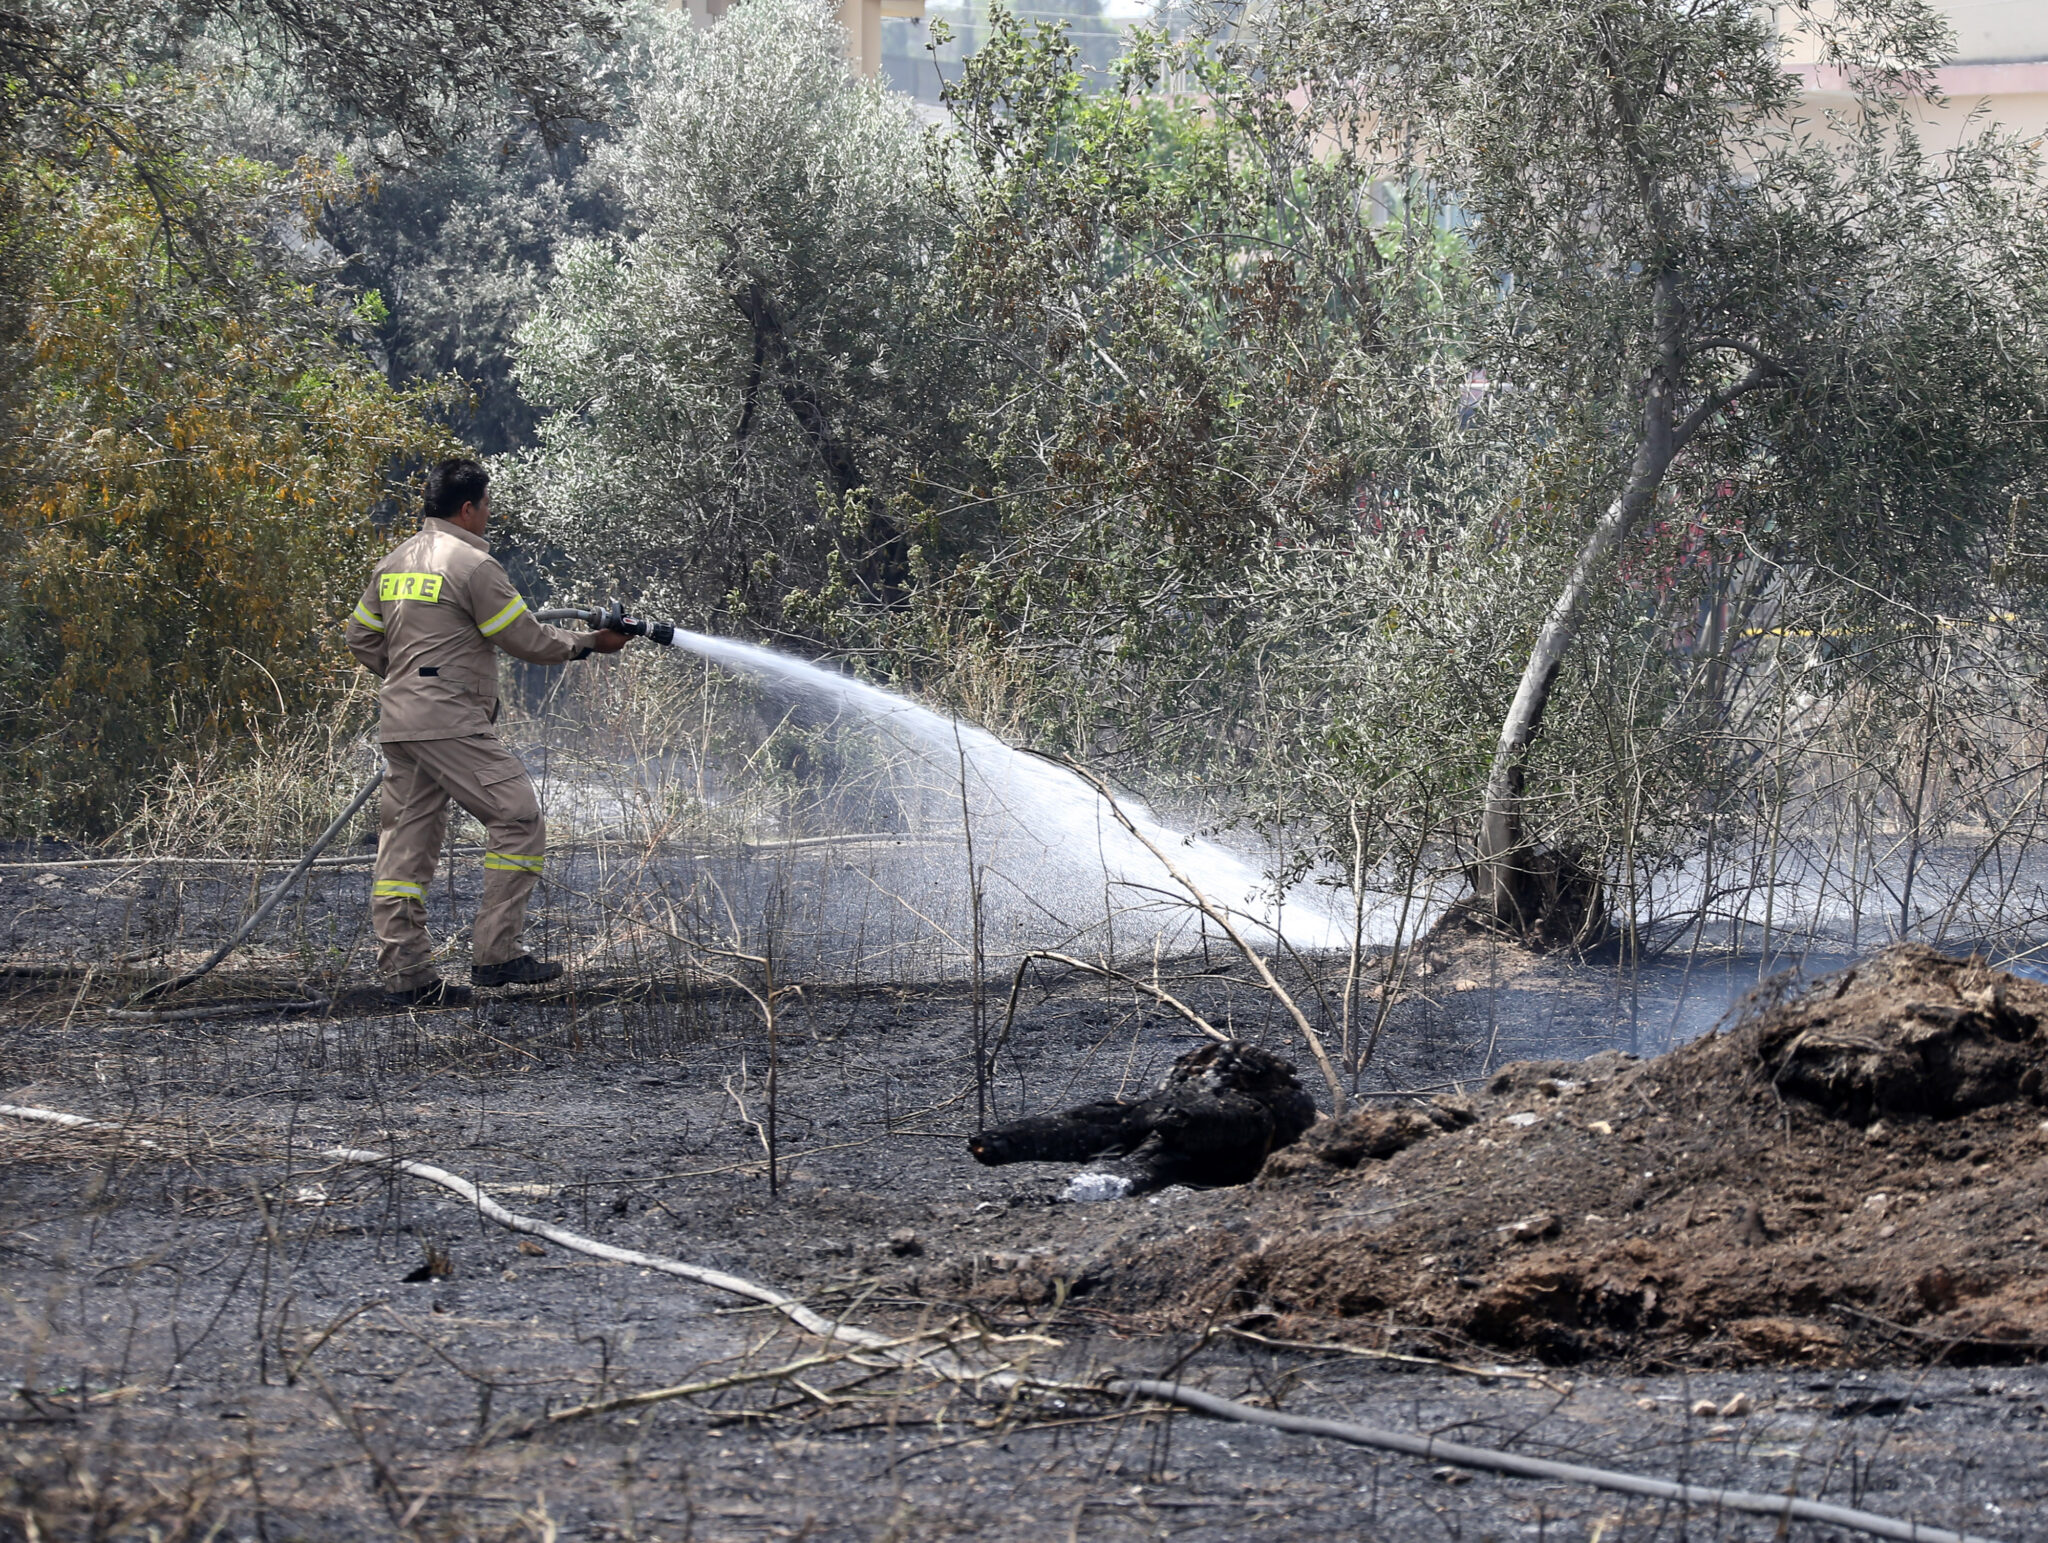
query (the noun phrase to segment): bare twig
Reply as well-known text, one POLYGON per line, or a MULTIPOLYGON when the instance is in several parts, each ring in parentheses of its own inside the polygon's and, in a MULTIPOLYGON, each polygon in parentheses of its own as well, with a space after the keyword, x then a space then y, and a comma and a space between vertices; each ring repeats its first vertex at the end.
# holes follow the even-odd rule
POLYGON ((300 1374, 314 1355, 338 1332, 357 1317, 378 1307, 388 1305, 389 1298, 376 1298, 364 1302, 337 1315, 299 1354, 286 1369, 287 1386, 295 1384, 300 1374))
MULTIPOLYGON (((943 1330, 928 1331, 878 1343, 870 1347, 815 1353, 772 1367, 592 1401, 549 1412, 544 1416, 510 1422, 493 1430, 484 1440, 518 1439, 545 1428, 594 1417, 766 1382, 788 1381, 803 1389, 809 1397, 830 1400, 802 1383, 798 1374, 817 1368, 848 1363, 867 1365, 865 1357, 922 1343, 947 1340, 958 1326, 950 1325, 943 1330)), ((892 1372, 903 1369, 893 1361, 881 1370, 892 1372)))
POLYGON ((1272 971, 1265 958, 1249 944, 1225 910, 1211 902, 1187 875, 1131 820, 1107 785, 1092 771, 1069 758, 1063 763, 1094 787, 1120 825, 1150 851, 1176 883, 1187 892, 1203 915, 1215 922, 1257 972, 1265 986, 1292 1019, 1323 1074, 1331 1093, 1334 1114, 1342 1115, 1347 1104, 1344 1085, 1318 1033, 1272 971))
POLYGON ((1121 982, 1147 994, 1177 1013, 1204 1035, 1219 1043, 1229 1043, 1229 1036, 1219 1031, 1190 1007, 1156 985, 1104 965, 1091 963, 1062 953, 1046 950, 1033 950, 1021 957, 1014 976, 1003 1028, 987 1054, 991 1064, 1006 1042, 1011 1032, 1024 973, 1033 960, 1042 959, 1062 964, 1086 973, 1121 982))
POLYGON ((1476 1377, 1513 1379, 1552 1385, 1544 1373, 1502 1366, 1473 1366, 1444 1359, 1363 1347, 1334 1342, 1307 1342, 1278 1339, 1240 1328, 1224 1327, 1219 1331, 1229 1337, 1274 1348, 1346 1356, 1424 1366, 1476 1377))

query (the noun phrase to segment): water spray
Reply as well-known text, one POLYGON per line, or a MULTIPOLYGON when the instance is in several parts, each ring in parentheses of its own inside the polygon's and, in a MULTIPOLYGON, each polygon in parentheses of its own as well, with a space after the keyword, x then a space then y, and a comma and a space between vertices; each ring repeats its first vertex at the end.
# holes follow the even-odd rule
POLYGON ((903 695, 831 668, 764 647, 632 616, 616 606, 596 609, 567 608, 537 612, 542 621, 581 621, 594 629, 617 631, 692 654, 739 674, 778 682, 798 692, 845 709, 935 764, 958 765, 964 799, 969 785, 1054 863, 1098 857, 1109 883, 1129 896, 1149 896, 1181 908, 1195 889, 1268 945, 1318 951, 1344 951, 1352 944, 1352 927, 1313 902, 1278 894, 1267 878, 1235 853, 1212 841, 1163 824, 1137 797, 1111 793, 1096 778, 1042 754, 1012 746, 978 726, 927 708, 903 695))

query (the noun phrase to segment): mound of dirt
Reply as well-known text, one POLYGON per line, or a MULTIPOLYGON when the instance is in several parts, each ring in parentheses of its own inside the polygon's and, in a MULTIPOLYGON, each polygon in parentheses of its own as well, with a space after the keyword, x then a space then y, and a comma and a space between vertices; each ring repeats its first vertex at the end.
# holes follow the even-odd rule
POLYGON ((1973 1361, 2027 1358, 2048 1350, 2048 1124, 2039 1105, 2048 1057, 2048 987, 1907 944, 1758 1011, 1736 1027, 1646 1063, 1615 1051, 1578 1063, 1519 1063, 1502 1069, 1477 1097, 1326 1119, 1269 1161, 1239 1210, 1208 1209, 1209 1222, 1174 1237, 1134 1240, 1089 1268, 1083 1285, 1107 1303, 1238 1322, 1252 1314, 1289 1334, 1342 1332, 1327 1319, 1369 1319, 1380 1337, 1421 1330, 1566 1362, 1592 1357, 1715 1365, 1935 1356, 1973 1361))

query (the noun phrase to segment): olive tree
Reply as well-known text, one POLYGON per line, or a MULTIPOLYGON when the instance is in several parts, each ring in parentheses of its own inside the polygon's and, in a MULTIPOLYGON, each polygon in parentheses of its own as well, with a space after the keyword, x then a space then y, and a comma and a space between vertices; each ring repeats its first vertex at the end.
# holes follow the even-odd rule
MULTIPOLYGON (((27 166, 55 167, 106 188, 115 200, 139 186, 156 212, 173 279, 184 273, 203 283, 233 282, 252 255, 240 239, 239 218, 191 168, 218 153, 332 166, 342 150, 357 151, 359 186, 411 165, 427 164, 485 129, 512 143, 531 137, 556 154, 606 105, 592 62, 619 41, 621 0, 425 0, 397 7, 380 0, 0 0, 0 175, 27 166)), ((17 267, 25 247, 0 249, 0 359, 24 347, 19 300, 36 276, 17 267)), ((267 259, 306 278, 325 267, 318 243, 286 219, 267 259)), ((331 173, 307 209, 362 207, 331 173)), ((0 369, 0 412, 11 410, 20 368, 0 369)))
POLYGON ((1585 901, 1559 855, 1542 851, 1524 821, 1532 750, 1561 672, 1623 549, 1659 508, 1699 508, 1715 487, 1735 489, 1764 515, 1772 565, 1850 575, 1867 591, 1953 604, 1983 579, 1988 526, 2043 471, 2042 192, 2034 153, 1988 130, 1939 155, 1917 142, 1909 112, 1949 44, 1940 15, 1920 0, 1759 8, 1743 0, 1441 0, 1332 6, 1285 0, 1265 19, 1259 60, 1272 89, 1309 102, 1336 142, 1467 232, 1474 261, 1492 282, 1466 316, 1462 357, 1485 389, 1481 428, 1525 447, 1522 494, 1543 517, 1531 530, 1570 551, 1529 643, 1487 767, 1476 837, 1475 909, 1517 929, 1585 901), (1855 88, 1853 109, 1824 121, 1804 109, 1779 27, 1799 31, 1855 88))
POLYGON ((636 236, 575 244, 562 254, 540 310, 520 335, 516 369, 523 392, 546 413, 537 450, 509 464, 510 483, 529 526, 560 546, 578 571, 701 617, 722 614, 801 632, 822 629, 845 605, 891 605, 909 582, 913 526, 962 453, 946 399, 954 346, 924 315, 930 279, 949 237, 926 170, 933 146, 910 104, 849 73, 835 15, 817 0, 750 0, 704 31, 679 20, 658 36, 652 70, 633 103, 633 125, 609 156, 636 236))
POLYGON ((369 121, 341 120, 310 91, 301 72, 283 65, 215 71, 200 128, 207 142, 274 165, 318 164, 336 169, 337 194, 320 204, 300 256, 328 288, 361 298, 364 340, 394 386, 457 379, 465 390, 451 408, 452 425, 477 454, 495 455, 533 443, 534 411, 511 379, 513 337, 533 312, 559 247, 621 230, 624 216, 611 181, 593 171, 592 152, 617 134, 627 103, 626 81, 646 56, 630 24, 618 47, 584 49, 569 59, 585 79, 580 93, 607 117, 541 128, 508 103, 484 104, 446 122, 425 150, 369 121))
POLYGON ((223 47, 248 59, 292 68, 307 85, 306 107, 381 126, 420 148, 441 142, 450 124, 508 99, 533 121, 551 125, 577 120, 589 110, 582 71, 563 67, 583 41, 613 37, 618 20, 612 0, 416 0, 400 6, 381 0, 4 0, 0 16, 0 150, 39 135, 50 143, 77 141, 81 123, 119 141, 127 155, 148 157, 169 118, 158 109, 185 89, 173 71, 203 52, 217 68, 223 47))
POLYGON ((2033 616, 2039 594, 1996 587, 1997 548, 2041 545, 2020 504, 2040 474, 2047 255, 2033 152, 1989 130, 1938 156, 1915 140, 1909 111, 1943 42, 1937 19, 1911 0, 1781 13, 1859 85, 1854 112, 1810 118, 1770 20, 1731 0, 1313 6, 1268 7, 1243 45, 1137 38, 1116 91, 1090 97, 1062 40, 1000 20, 950 96, 968 156, 950 165, 955 325, 991 361, 977 408, 1003 522, 968 583, 932 588, 919 603, 953 610, 930 630, 1054 710, 1011 714, 1071 747, 1230 780, 1247 808, 1319 825, 1321 853, 1354 873, 1391 857, 1409 871, 1460 853, 1474 890, 1465 909, 1539 942, 1597 930, 1602 890, 1696 856, 1734 800, 1763 812, 1816 730, 1785 706, 1814 692, 1783 640, 1805 632, 1860 640, 1827 674, 1833 701, 1886 702, 1917 667, 1910 635, 1981 605, 2033 616), (1201 88, 1186 106, 1162 98, 1169 77, 1201 88))

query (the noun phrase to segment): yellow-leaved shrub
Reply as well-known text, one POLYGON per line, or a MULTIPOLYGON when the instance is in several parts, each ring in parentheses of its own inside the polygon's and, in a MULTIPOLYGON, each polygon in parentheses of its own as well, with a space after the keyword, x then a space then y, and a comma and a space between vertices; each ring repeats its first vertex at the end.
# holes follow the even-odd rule
POLYGON ((13 364, 0 448, 0 823, 16 832, 100 836, 115 827, 149 781, 334 708, 352 667, 338 634, 382 537, 371 516, 411 468, 451 447, 431 416, 432 392, 394 390, 351 340, 351 313, 290 274, 280 259, 317 187, 246 162, 175 161, 177 209, 166 217, 163 162, 151 179, 24 163, 0 169, 12 184, 1 207, 15 292, 6 321, 13 364))

